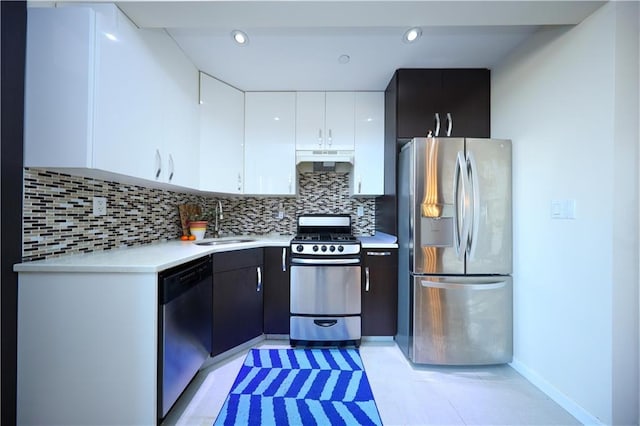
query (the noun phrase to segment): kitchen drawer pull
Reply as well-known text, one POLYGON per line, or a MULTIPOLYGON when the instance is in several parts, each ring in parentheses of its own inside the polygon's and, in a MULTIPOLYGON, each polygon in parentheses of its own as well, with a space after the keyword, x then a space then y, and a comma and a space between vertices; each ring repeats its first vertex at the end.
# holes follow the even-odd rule
POLYGON ((369 256, 390 256, 391 254, 391 252, 386 251, 384 252, 367 252, 366 254, 369 256))
POLYGON ((435 113, 435 120, 436 126, 435 133, 435 137, 437 137, 439 136, 440 126, 440 118, 439 113, 435 113))
POLYGON ((314 324, 315 324, 321 327, 330 327, 336 325, 338 321, 336 320, 314 320, 314 324))
POLYGON ((286 272, 286 247, 282 249, 282 272, 286 272))
POLYGON ((257 267, 257 292, 259 292, 261 291, 262 283, 262 278, 261 267, 257 267))
POLYGON ((368 292, 369 292, 370 286, 370 278, 369 267, 365 267, 365 291, 368 292))
POLYGON ((448 124, 446 136, 451 136, 452 126, 452 117, 451 113, 447 113, 447 118, 448 124))

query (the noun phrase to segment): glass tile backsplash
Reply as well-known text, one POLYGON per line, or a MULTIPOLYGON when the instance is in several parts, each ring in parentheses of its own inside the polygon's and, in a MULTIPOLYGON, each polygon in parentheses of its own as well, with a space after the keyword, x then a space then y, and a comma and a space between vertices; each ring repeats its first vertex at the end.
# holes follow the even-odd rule
POLYGON ((68 175, 46 170, 26 168, 24 172, 23 261, 29 261, 77 253, 106 250, 119 247, 140 245, 179 238, 181 230, 178 208, 180 204, 193 203, 212 209, 219 200, 223 204, 224 218, 220 224, 221 232, 228 234, 295 234, 296 216, 303 213, 351 213, 356 235, 373 235, 375 228, 375 200, 371 198, 353 198, 349 196, 349 177, 347 172, 316 172, 298 174, 298 197, 234 197, 204 196, 68 175), (93 216, 93 197, 107 198, 107 215, 93 216), (356 214, 358 207, 362 207, 365 214, 359 218, 356 214), (279 212, 285 212, 281 219, 279 212))

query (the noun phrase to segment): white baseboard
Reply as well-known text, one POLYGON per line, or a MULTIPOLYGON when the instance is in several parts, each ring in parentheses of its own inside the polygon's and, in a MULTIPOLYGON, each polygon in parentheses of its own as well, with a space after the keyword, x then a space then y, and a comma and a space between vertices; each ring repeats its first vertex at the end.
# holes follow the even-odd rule
POLYGON ((585 425, 605 425, 602 421, 595 417, 574 401, 538 374, 516 359, 514 359, 509 365, 563 408, 573 416, 580 422, 585 425))

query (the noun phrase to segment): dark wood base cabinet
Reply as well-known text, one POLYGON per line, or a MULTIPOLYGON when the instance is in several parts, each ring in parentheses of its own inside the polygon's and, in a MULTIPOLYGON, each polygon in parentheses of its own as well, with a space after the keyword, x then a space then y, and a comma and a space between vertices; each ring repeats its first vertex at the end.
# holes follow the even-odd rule
POLYGON ((264 334, 290 334, 290 287, 289 264, 289 257, 290 251, 288 247, 268 247, 264 249, 264 263, 265 267, 264 282, 264 334))
POLYGON ((362 336, 395 336, 397 328, 397 278, 398 262, 397 249, 363 249, 362 260, 362 268, 363 272, 362 281, 362 336))
POLYGON ((217 253, 213 255, 213 310, 212 357, 235 347, 263 334, 263 248, 217 253))

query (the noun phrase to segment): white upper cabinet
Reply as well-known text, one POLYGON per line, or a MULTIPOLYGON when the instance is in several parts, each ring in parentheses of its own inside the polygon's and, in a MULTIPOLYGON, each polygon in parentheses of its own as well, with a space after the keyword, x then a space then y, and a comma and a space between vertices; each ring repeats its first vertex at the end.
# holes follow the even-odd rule
POLYGON ((158 125, 162 131, 161 148, 163 167, 160 179, 169 183, 189 188, 198 188, 199 180, 199 105, 198 101, 199 91, 199 73, 197 69, 164 30, 144 30, 141 35, 147 40, 151 38, 156 41, 153 51, 153 55, 157 85, 154 89, 161 94, 161 98, 155 97, 161 107, 160 123, 157 118, 153 123, 158 125))
POLYGON ((28 8, 27 45, 26 54, 25 89, 24 166, 41 167, 67 167, 80 168, 93 166, 93 144, 87 142, 93 138, 93 103, 95 72, 95 45, 96 19, 94 10, 86 8, 28 8))
POLYGON ((350 176, 351 196, 376 196, 384 194, 384 92, 356 92, 355 99, 355 142, 354 165, 350 176))
POLYGON ((238 194, 243 194, 244 174, 244 93, 239 90, 205 74, 200 72, 200 189, 204 191, 238 194))
POLYGON ((259 195, 296 195, 295 145, 296 113, 296 97, 295 92, 245 92, 245 180, 244 193, 259 195))
POLYGON ((355 92, 296 92, 296 150, 354 150, 354 132, 355 92))
POLYGON ((197 70, 164 30, 139 30, 112 4, 52 8, 28 8, 26 83, 25 88, 25 166, 76 170, 84 175, 88 171, 107 172, 105 177, 123 176, 196 188, 198 179, 198 116, 197 103, 198 89, 197 70))

